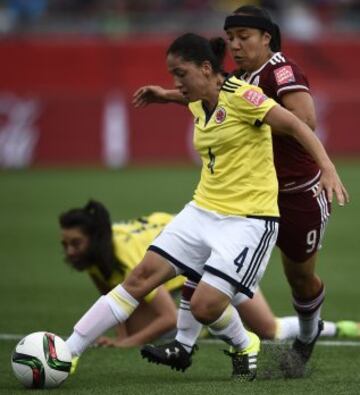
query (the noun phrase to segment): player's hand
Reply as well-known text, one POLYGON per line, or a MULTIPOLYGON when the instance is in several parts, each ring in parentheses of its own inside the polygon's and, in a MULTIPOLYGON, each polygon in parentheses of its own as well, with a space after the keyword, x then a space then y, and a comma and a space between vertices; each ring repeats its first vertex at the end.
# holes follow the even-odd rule
POLYGON ((96 340, 96 346, 101 347, 114 347, 114 342, 115 344, 116 339, 110 337, 102 336, 96 340))
POLYGON ((328 202, 332 203, 334 194, 339 205, 343 206, 350 201, 348 193, 336 171, 335 166, 329 166, 331 167, 322 170, 322 172, 319 183, 319 187, 314 196, 316 197, 319 196, 322 191, 325 190, 328 202))
POLYGON ((159 86, 151 85, 145 86, 140 88, 134 93, 132 103, 137 108, 142 108, 152 103, 166 103, 169 101, 166 94, 167 90, 159 86))
POLYGON ((98 338, 96 342, 96 345, 99 347, 107 347, 120 348, 131 347, 131 345, 127 345, 126 342, 126 338, 125 341, 116 338, 112 338, 103 336, 99 338, 98 338))

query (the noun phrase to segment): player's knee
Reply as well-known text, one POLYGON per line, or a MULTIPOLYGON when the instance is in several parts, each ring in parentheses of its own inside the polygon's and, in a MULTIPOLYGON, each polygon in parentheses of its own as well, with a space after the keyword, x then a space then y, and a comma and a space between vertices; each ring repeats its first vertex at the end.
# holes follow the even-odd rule
POLYGON ((126 283, 126 289, 140 290, 146 287, 146 286, 151 278, 155 273, 152 267, 148 263, 143 261, 143 262, 134 268, 134 269, 129 275, 124 282, 125 285, 126 283))
POLYGON ((192 299, 190 305, 191 311, 196 320, 205 325, 207 325, 213 322, 217 319, 218 315, 217 308, 213 305, 202 300, 196 299, 192 299))
POLYGON ((204 306, 203 306, 196 304, 192 304, 191 307, 191 311, 196 320, 205 325, 206 325, 212 322, 210 311, 204 306))

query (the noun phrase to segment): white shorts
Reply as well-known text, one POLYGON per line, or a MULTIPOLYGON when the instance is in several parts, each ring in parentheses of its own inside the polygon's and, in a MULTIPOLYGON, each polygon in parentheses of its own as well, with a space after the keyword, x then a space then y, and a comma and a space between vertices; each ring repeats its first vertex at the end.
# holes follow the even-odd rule
MULTIPOLYGON (((231 304, 236 307, 241 304, 245 302, 250 300, 250 298, 246 295, 240 292, 239 292, 235 294, 231 301, 231 304)), ((255 288, 257 289, 253 289, 253 296, 255 295, 259 288, 255 288)))
POLYGON ((278 228, 278 218, 261 218, 233 216, 226 216, 197 207, 192 201, 165 227, 161 233, 153 242, 149 249, 163 256, 175 267, 177 274, 184 274, 190 279, 197 282, 201 279, 232 298, 237 292, 241 292, 251 298, 265 270, 277 238, 278 228))

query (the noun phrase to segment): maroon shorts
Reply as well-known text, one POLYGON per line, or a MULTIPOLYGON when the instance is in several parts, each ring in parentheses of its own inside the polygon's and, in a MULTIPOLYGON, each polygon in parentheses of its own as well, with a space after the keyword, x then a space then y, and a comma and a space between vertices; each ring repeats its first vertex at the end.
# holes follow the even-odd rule
POLYGON ((290 259, 296 262, 303 262, 308 259, 320 248, 325 229, 331 210, 331 206, 327 201, 324 190, 318 197, 313 197, 316 186, 310 190, 302 192, 290 193, 280 192, 278 199, 280 214, 280 224, 277 245, 284 254, 290 259))

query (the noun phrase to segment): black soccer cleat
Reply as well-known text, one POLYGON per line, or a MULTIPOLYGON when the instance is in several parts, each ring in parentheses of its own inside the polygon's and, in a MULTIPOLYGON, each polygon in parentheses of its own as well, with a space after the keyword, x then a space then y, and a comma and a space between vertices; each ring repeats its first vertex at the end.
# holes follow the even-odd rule
POLYGON ((256 378, 257 370, 257 357, 260 350, 260 340, 257 335, 251 332, 248 332, 251 341, 249 346, 245 349, 241 351, 236 351, 231 346, 230 351, 224 349, 224 352, 226 355, 231 357, 233 370, 232 373, 232 379, 243 382, 248 381, 252 381, 256 378))
POLYGON ((187 368, 191 366, 192 362, 192 355, 198 348, 197 344, 193 346, 191 353, 188 353, 182 344, 176 340, 171 342, 166 344, 156 346, 154 345, 148 344, 142 347, 141 352, 142 357, 153 363, 165 365, 170 367, 175 370, 184 372, 187 368))
POLYGON ((316 335, 314 339, 309 343, 305 343, 300 340, 296 338, 290 350, 282 356, 280 363, 280 367, 283 373, 285 378, 300 378, 305 376, 306 372, 306 366, 312 354, 315 344, 321 333, 324 327, 324 324, 322 320, 318 320, 318 330, 316 335))
POLYGON ((235 352, 232 352, 225 350, 224 351, 225 354, 231 357, 232 361, 233 370, 232 375, 232 379, 240 381, 253 381, 256 377, 256 372, 257 356, 256 354, 252 355, 242 355, 235 352))
POLYGON ((324 324, 322 320, 318 320, 318 330, 316 335, 312 342, 308 343, 304 343, 297 338, 295 340, 292 346, 292 350, 297 354, 303 364, 306 364, 310 358, 312 354, 315 344, 321 333, 324 328, 324 324))

